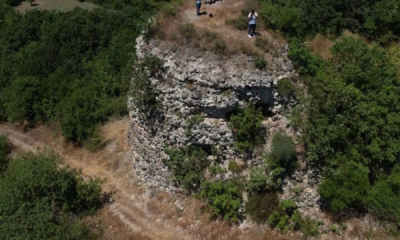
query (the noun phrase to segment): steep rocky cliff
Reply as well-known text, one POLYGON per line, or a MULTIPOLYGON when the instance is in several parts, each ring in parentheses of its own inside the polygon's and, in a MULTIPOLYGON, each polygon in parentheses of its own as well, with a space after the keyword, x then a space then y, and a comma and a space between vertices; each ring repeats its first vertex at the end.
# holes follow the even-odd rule
MULTIPOLYGON (((240 54, 227 57, 221 56, 195 48, 177 47, 175 43, 152 40, 147 45, 142 36, 136 40, 136 53, 139 59, 143 59, 145 55, 154 55, 165 61, 163 73, 156 77, 150 78, 151 86, 158 95, 157 100, 161 103, 162 109, 158 120, 152 119, 155 123, 151 130, 147 127, 148 119, 140 113, 131 98, 128 104, 130 109, 131 127, 129 139, 136 156, 133 163, 136 173, 150 185, 172 190, 176 189, 169 182, 169 171, 163 164, 161 160, 167 157, 163 151, 165 146, 176 146, 180 147, 195 144, 206 148, 217 146, 226 160, 243 158, 232 147, 234 140, 231 129, 227 128, 227 119, 248 101, 262 107, 264 115, 271 117, 265 121, 265 126, 272 130, 283 125, 285 129, 288 124, 284 117, 278 114, 283 110, 278 94, 274 90, 280 79, 294 77, 293 67, 287 56, 288 47, 284 45, 279 48, 279 58, 273 59, 270 67, 266 70, 255 69, 252 57, 240 54), (191 117, 202 115, 203 121, 192 125, 188 121, 191 117), (190 133, 187 132, 190 124, 190 133)), ((246 159, 249 164, 253 159, 246 159)))

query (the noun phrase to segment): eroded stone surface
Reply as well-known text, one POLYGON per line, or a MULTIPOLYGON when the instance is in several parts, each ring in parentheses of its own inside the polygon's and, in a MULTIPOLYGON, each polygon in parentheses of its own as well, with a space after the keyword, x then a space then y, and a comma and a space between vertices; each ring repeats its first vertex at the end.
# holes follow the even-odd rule
MULTIPOLYGON (((262 107, 269 117, 263 124, 268 139, 260 151, 268 151, 273 134, 280 131, 290 136, 298 134, 290 125, 288 120, 282 113, 284 109, 283 102, 287 103, 288 99, 282 99, 274 89, 282 78, 293 78, 295 74, 291 61, 287 58, 288 46, 281 46, 279 58, 273 59, 268 69, 262 71, 255 69, 251 57, 240 54, 228 57, 220 56, 194 48, 179 46, 174 43, 153 40, 146 44, 142 36, 136 40, 136 53, 140 61, 147 55, 152 54, 165 61, 163 73, 156 78, 149 78, 153 89, 159 94, 158 100, 162 105, 162 115, 157 119, 151 119, 155 123, 151 131, 148 127, 148 120, 138 112, 131 98, 128 103, 130 111, 131 125, 129 140, 135 155, 133 165, 137 175, 150 185, 172 191, 177 191, 170 181, 170 173, 161 160, 169 158, 162 150, 167 146, 183 147, 194 144, 207 147, 214 146, 218 147, 225 160, 235 160, 244 162, 246 166, 261 164, 260 154, 248 155, 245 159, 233 150, 234 135, 227 125, 227 119, 248 101, 262 107), (187 121, 191 116, 201 114, 205 118, 203 122, 189 126, 187 121)), ((295 100, 289 99, 289 105, 297 104, 295 100)), ((220 166, 227 168, 226 162, 220 166)), ((224 177, 230 177, 229 172, 224 177)), ((249 173, 244 171, 243 176, 249 173)))

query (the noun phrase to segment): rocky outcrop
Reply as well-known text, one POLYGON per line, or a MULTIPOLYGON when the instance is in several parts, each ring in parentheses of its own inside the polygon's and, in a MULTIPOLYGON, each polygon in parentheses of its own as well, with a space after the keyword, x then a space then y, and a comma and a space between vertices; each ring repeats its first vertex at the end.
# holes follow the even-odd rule
POLYGON ((207 148, 215 146, 219 149, 225 160, 241 158, 232 148, 234 140, 232 132, 228 127, 226 120, 247 102, 251 102, 263 108, 265 114, 279 116, 278 119, 285 119, 278 114, 283 110, 277 94, 274 89, 280 79, 292 77, 295 73, 292 65, 287 56, 288 46, 280 46, 280 57, 271 61, 267 70, 258 70, 254 66, 252 57, 240 54, 232 56, 218 56, 213 53, 194 48, 189 48, 178 46, 174 43, 151 40, 147 45, 142 36, 136 40, 136 53, 140 61, 147 55, 154 55, 165 61, 164 70, 160 76, 150 78, 151 86, 158 95, 157 100, 162 106, 161 114, 152 120, 153 124, 152 129, 148 128, 148 119, 140 113, 130 97, 128 104, 130 112, 131 124, 129 136, 129 141, 135 154, 133 165, 137 175, 150 185, 163 188, 167 190, 176 190, 171 183, 168 169, 162 164, 162 159, 167 158, 163 150, 166 146, 178 146, 197 145, 207 148), (195 124, 190 123, 189 118, 201 115, 202 121, 195 124))

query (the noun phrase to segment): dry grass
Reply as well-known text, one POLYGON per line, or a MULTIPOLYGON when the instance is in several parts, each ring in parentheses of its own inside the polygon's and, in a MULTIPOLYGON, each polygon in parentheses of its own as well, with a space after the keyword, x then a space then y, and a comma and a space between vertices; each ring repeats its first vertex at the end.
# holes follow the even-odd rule
POLYGON ((97 8, 101 7, 97 5, 92 3, 86 2, 80 2, 77 0, 35 0, 33 4, 33 6, 31 6, 31 4, 26 1, 21 3, 20 5, 15 8, 18 12, 23 13, 27 11, 34 10, 34 9, 41 10, 47 10, 49 11, 54 10, 63 12, 68 11, 70 11, 77 7, 90 10, 96 8, 97 8))
POLYGON ((335 43, 335 42, 320 34, 317 34, 312 40, 308 42, 306 42, 306 45, 307 47, 311 52, 319 54, 323 59, 329 59, 333 57, 332 52, 331 54, 330 49, 335 43))
POLYGON ((154 19, 151 31, 152 35, 158 39, 165 41, 177 42, 177 45, 192 47, 197 47, 205 51, 212 51, 222 56, 228 56, 232 54, 243 53, 247 55, 257 55, 264 54, 266 59, 271 59, 273 56, 272 48, 275 47, 272 42, 282 42, 281 38, 275 39, 270 32, 265 30, 261 20, 258 21, 257 28, 257 32, 271 43, 271 51, 267 52, 260 48, 254 45, 255 38, 249 39, 247 36, 247 29, 242 31, 238 30, 233 26, 226 23, 233 19, 243 18, 247 27, 247 19, 242 15, 246 15, 249 9, 253 7, 257 9, 257 1, 251 0, 240 0, 232 2, 219 1, 211 5, 202 5, 201 12, 206 12, 207 14, 200 16, 195 16, 195 8, 192 1, 187 1, 176 8, 176 15, 170 15, 163 13, 158 14, 154 19), (184 27, 188 22, 194 27, 194 31, 186 31, 184 27), (212 17, 208 16, 212 13, 212 17))

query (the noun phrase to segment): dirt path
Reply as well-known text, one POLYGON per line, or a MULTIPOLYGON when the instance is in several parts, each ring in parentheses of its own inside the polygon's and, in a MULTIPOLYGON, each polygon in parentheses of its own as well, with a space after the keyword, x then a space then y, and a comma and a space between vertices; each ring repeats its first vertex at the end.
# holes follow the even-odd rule
POLYGON ((107 144, 100 152, 93 153, 81 148, 76 147, 70 144, 66 144, 61 137, 57 136, 57 128, 50 126, 41 126, 35 129, 25 132, 10 124, 0 124, 0 134, 6 134, 13 145, 13 150, 14 154, 24 152, 35 151, 39 148, 50 148, 57 152, 63 159, 63 164, 68 165, 69 167, 82 170, 83 175, 88 176, 106 179, 102 186, 104 191, 109 192, 115 192, 112 197, 114 201, 113 203, 105 206, 102 213, 102 221, 106 228, 104 235, 104 239, 194 239, 179 228, 174 226, 164 219, 162 221, 155 216, 149 213, 146 209, 146 203, 148 202, 146 189, 142 187, 140 181, 135 178, 130 171, 131 167, 129 164, 129 149, 126 142, 128 123, 127 119, 112 122, 112 123, 103 127, 103 134, 106 138, 107 144), (130 175, 128 179, 126 175, 130 175))

